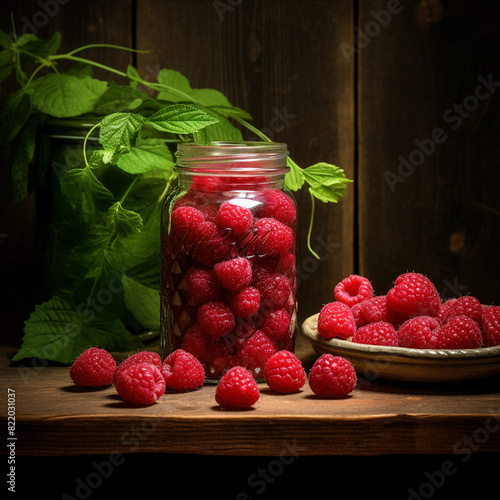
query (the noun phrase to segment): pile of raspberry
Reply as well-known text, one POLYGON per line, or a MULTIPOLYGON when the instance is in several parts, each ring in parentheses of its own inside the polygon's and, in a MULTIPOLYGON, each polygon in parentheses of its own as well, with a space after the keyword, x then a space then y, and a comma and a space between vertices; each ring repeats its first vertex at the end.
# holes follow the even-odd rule
POLYGON ((171 335, 175 349, 182 349, 194 355, 202 364, 209 378, 218 379, 232 367, 241 366, 247 369, 256 377, 262 378, 266 361, 275 352, 286 349, 292 351, 295 326, 295 281, 296 207, 294 201, 286 194, 266 183, 266 179, 245 177, 218 178, 208 175, 195 177, 189 191, 172 205, 168 237, 164 247, 162 280, 163 308, 171 311, 171 335))
POLYGON ((483 306, 476 297, 469 295, 442 301, 432 281, 421 273, 410 272, 399 275, 385 295, 374 295, 372 284, 367 278, 359 275, 350 275, 338 283, 334 289, 334 301, 323 306, 318 316, 318 334, 327 339, 333 338, 348 339, 355 343, 374 345, 429 349, 469 349, 500 345, 500 306, 483 306))
MULTIPOLYGON (((106 349, 91 347, 86 350, 75 360, 70 369, 70 376, 75 385, 82 387, 103 387, 114 385, 118 394, 125 402, 135 405, 152 405, 166 392, 191 391, 200 388, 204 383, 205 372, 200 362, 191 354, 181 349, 174 351, 162 362, 158 352, 142 351, 129 356, 117 366, 115 359, 106 349)), ((308 376, 310 388, 319 398, 343 398, 352 392, 357 382, 356 373, 353 366, 346 358, 326 354, 319 357, 314 364, 308 376)), ((248 409, 260 399, 260 391, 255 378, 249 370, 242 366, 233 366, 220 378, 215 393, 215 399, 222 409, 248 409)), ((266 361, 263 374, 265 381, 271 390, 280 394, 290 394, 298 391, 304 386, 307 376, 302 364, 295 354, 287 350, 274 352, 266 361)))

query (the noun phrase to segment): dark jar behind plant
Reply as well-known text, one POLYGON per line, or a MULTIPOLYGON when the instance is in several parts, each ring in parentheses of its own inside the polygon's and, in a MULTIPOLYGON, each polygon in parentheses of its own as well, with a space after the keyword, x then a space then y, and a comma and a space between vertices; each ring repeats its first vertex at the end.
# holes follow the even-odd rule
POLYGON ((293 352, 296 329, 296 238, 297 210, 293 197, 284 187, 287 151, 286 144, 259 142, 214 142, 209 145, 181 143, 177 150, 179 185, 165 201, 162 213, 161 274, 161 353, 163 358, 180 347, 194 355, 204 364, 207 382, 216 381, 231 367, 238 365, 248 368, 256 379, 262 379, 265 362, 276 351, 285 349, 293 352))

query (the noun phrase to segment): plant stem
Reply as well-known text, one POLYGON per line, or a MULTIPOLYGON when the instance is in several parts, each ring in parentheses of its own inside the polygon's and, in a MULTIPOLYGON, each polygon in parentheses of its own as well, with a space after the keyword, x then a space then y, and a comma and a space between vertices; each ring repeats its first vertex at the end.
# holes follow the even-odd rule
POLYGON ((312 255, 319 260, 320 257, 316 254, 311 247, 311 236, 313 224, 315 208, 315 199, 312 193, 310 193, 311 201, 311 214, 308 232, 307 237, 307 246, 312 255))

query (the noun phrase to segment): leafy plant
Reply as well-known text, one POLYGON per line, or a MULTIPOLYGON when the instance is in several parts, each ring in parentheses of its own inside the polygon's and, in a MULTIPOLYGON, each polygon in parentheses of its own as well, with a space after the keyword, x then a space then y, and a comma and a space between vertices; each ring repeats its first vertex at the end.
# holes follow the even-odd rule
MULTIPOLYGON (((62 35, 56 33, 47 41, 28 34, 11 39, 0 30, 0 83, 9 77, 15 77, 19 88, 9 95, 0 114, 0 143, 11 143, 13 153, 12 180, 16 203, 23 200, 33 188, 48 194, 55 210, 50 221, 55 243, 52 248, 51 283, 50 297, 37 307, 25 324, 23 343, 13 360, 34 357, 69 363, 87 346, 96 345, 119 351, 138 349, 142 344, 138 332, 159 327, 159 279, 160 211, 161 201, 176 180, 174 153, 178 141, 243 140, 241 128, 247 129, 265 141, 271 140, 248 122, 252 119, 247 112, 231 104, 223 94, 214 89, 193 89, 185 76, 171 69, 161 69, 155 82, 143 80, 133 65, 122 71, 82 57, 81 53, 90 48, 100 47, 121 50, 131 49, 105 44, 83 46, 67 53, 58 53, 62 35), (42 131, 55 119, 66 119, 72 117, 84 117, 94 124, 86 132, 83 143, 60 153, 42 131), (124 85, 96 79, 91 73, 95 66, 129 81, 124 85), (78 159, 70 161, 64 156, 76 151, 78 159), (63 71, 59 67, 64 61, 74 64, 63 71)), ((303 169, 288 157, 290 171, 285 178, 285 186, 294 192, 307 184, 312 201, 337 202, 344 194, 348 180, 342 169, 327 163, 319 163, 303 169)))

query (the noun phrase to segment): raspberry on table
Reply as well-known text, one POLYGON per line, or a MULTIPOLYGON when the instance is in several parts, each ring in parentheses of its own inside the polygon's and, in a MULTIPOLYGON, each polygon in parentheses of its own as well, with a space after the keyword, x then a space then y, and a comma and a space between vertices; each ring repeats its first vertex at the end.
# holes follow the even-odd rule
POLYGON ((479 323, 481 322, 483 309, 479 300, 472 296, 462 296, 456 299, 450 299, 441 305, 437 318, 440 322, 444 322, 455 316, 461 315, 465 315, 479 323))
POLYGON ((352 342, 362 344, 386 346, 398 346, 398 340, 397 331, 391 323, 380 321, 382 322, 371 323, 357 329, 352 339, 352 342))
POLYGON ((405 273, 398 276, 393 286, 387 293, 387 305, 392 310, 412 316, 420 315, 437 316, 441 303, 440 297, 433 283, 425 275, 418 273, 405 273))
POLYGON ((443 323, 436 329, 434 347, 438 349, 471 349, 481 347, 483 343, 482 335, 478 323, 468 316, 462 314, 452 317, 443 323))
POLYGON ((253 229, 254 237, 249 246, 249 250, 251 254, 261 257, 277 255, 283 255, 289 252, 294 244, 294 234, 291 228, 279 221, 271 217, 257 219, 253 229))
POLYGON ((264 332, 257 330, 253 335, 244 341, 236 356, 238 363, 246 368, 258 377, 262 376, 265 365, 270 356, 276 352, 276 350, 272 341, 264 332))
POLYGON ((280 190, 274 189, 271 189, 263 191, 263 204, 258 213, 259 217, 264 218, 273 218, 289 226, 296 220, 296 214, 297 214, 295 205, 292 199, 280 190))
POLYGON ((154 365, 161 369, 162 363, 160 356, 157 352, 149 351, 140 351, 129 356, 122 361, 115 370, 113 379, 114 384, 120 371, 132 365, 146 362, 154 365))
POLYGON ((222 229, 229 229, 235 238, 240 238, 249 232, 253 225, 253 214, 248 208, 240 205, 232 201, 224 201, 219 208, 215 220, 218 226, 222 229))
POLYGON ((482 331, 484 344, 486 346, 491 346, 500 345, 500 306, 487 306, 483 308, 481 324, 482 331))
POLYGON ((227 290, 231 292, 237 292, 248 286, 250 284, 252 277, 252 268, 250 262, 245 257, 236 257, 236 258, 219 262, 213 266, 214 272, 217 279, 222 286, 227 290))
POLYGON ((221 378, 216 388, 215 397, 216 402, 220 405, 221 409, 242 409, 249 408, 258 401, 260 394, 256 381, 250 372, 242 366, 237 366, 228 370, 221 378))
POLYGON ((161 372, 165 380, 165 384, 167 388, 180 391, 186 391, 193 390, 199 387, 203 384, 205 376, 205 371, 199 360, 195 358, 192 354, 181 349, 177 349, 165 358, 163 363, 161 372))
POLYGON ((203 331, 209 334, 213 338, 219 338, 231 332, 235 325, 235 317, 231 308, 224 301, 213 301, 204 304, 198 309, 197 316, 197 322, 203 331))
POLYGON ((256 286, 258 288, 261 295, 261 303, 263 308, 268 311, 285 307, 288 303, 289 298, 292 291, 290 281, 286 276, 279 273, 273 273, 268 275, 261 277, 256 286))
POLYGON ((279 341, 284 339, 289 333, 290 321, 291 321, 290 316, 286 309, 282 308, 274 311, 264 318, 261 328, 263 332, 267 334, 270 337, 275 339, 279 341))
POLYGON ((115 386, 118 393, 121 398, 128 403, 149 405, 154 403, 164 392, 166 387, 164 378, 157 366, 146 362, 145 363, 133 364, 120 371, 116 380, 115 386))
POLYGON ((177 236, 182 237, 188 233, 189 233, 200 224, 206 220, 205 219, 201 211, 196 208, 188 206, 179 206, 172 211, 170 225, 171 223, 171 232, 177 236))
POLYGON ((331 354, 322 354, 315 362, 312 367, 308 377, 310 389, 320 398, 341 398, 345 397, 354 390, 357 382, 356 372, 353 365, 345 358, 340 356, 335 356, 331 354))
POLYGON ((223 297, 223 289, 212 270, 191 266, 186 272, 185 277, 187 293, 196 305, 201 305, 207 302, 217 300, 221 300, 223 297))
POLYGON ((113 376, 116 369, 116 361, 107 350, 95 347, 91 347, 82 352, 73 363, 70 369, 70 377, 76 386, 85 387, 99 387, 113 384, 113 376))
POLYGON ((436 331, 439 326, 439 321, 434 317, 422 315, 409 319, 401 325, 397 331, 399 347, 418 348, 435 348, 436 340, 436 331))
POLYGON ((353 274, 345 278, 336 285, 334 289, 334 296, 337 301, 343 302, 350 307, 357 303, 362 302, 362 301, 373 297, 373 288, 371 282, 365 277, 353 274))
POLYGON ((337 337, 345 340, 346 339, 354 335, 356 328, 356 323, 352 311, 345 303, 336 301, 326 304, 320 311, 318 319, 318 334, 326 339, 337 337))
POLYGON ((264 380, 271 389, 277 392, 285 394, 296 392, 305 385, 306 374, 302 364, 295 354, 286 350, 281 350, 270 356, 266 363, 264 371, 264 380))
POLYGON ((245 288, 240 291, 233 294, 227 294, 226 297, 227 302, 233 310, 235 315, 246 320, 256 314, 259 310, 261 299, 259 289, 250 286, 245 288))

